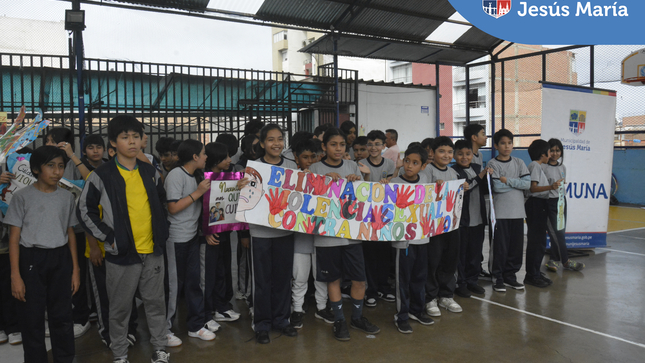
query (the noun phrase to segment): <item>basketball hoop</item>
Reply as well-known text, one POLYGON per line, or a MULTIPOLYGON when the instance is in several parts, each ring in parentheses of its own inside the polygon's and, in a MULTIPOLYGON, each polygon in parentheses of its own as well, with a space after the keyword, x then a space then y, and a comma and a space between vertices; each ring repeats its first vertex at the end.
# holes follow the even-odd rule
POLYGON ((635 86, 641 86, 645 85, 645 48, 640 50, 632 53, 623 60, 622 62, 621 83, 623 84, 635 86))

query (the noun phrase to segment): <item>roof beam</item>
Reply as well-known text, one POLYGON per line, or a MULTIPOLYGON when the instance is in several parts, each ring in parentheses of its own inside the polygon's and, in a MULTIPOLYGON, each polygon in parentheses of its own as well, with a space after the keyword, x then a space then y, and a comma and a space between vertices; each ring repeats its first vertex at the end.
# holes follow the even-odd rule
MULTIPOLYGON (((464 25, 473 26, 470 23, 456 20, 453 20, 445 18, 404 10, 400 8, 389 6, 377 4, 372 4, 368 1, 360 5, 364 8, 389 12, 420 18, 440 21, 464 25)), ((332 2, 346 4, 350 5, 356 2, 356 0, 326 0, 332 2)))

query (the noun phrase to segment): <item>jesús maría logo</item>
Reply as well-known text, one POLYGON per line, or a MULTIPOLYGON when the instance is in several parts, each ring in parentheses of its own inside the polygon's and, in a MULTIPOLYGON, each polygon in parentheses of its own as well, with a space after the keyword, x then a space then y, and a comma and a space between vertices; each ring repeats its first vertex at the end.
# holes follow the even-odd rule
POLYGON ((577 136, 581 134, 585 131, 586 125, 586 111, 571 110, 570 113, 569 124, 569 128, 572 133, 577 136))
POLYGON ((482 0, 482 6, 485 13, 495 18, 499 18, 509 13, 511 9, 512 3, 511 5, 511 0, 482 0))

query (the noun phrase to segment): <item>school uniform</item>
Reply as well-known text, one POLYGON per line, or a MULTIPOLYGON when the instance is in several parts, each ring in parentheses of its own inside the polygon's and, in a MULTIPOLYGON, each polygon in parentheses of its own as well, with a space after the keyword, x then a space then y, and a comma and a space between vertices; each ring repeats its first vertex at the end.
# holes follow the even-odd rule
MULTIPOLYGON (((193 332, 199 331, 205 325, 204 296, 200 284, 201 279, 200 252, 200 246, 203 241, 198 235, 199 220, 202 208, 202 201, 200 197, 184 209, 174 214, 168 214, 169 230, 169 235, 166 246, 168 285, 167 322, 168 331, 172 328, 174 319, 177 312, 177 305, 180 293, 184 292, 187 308, 187 323, 188 331, 193 332)), ((176 202, 186 197, 197 190, 198 182, 195 175, 190 174, 182 167, 177 167, 171 171, 165 181, 165 186, 168 203, 176 202)))
MULTIPOLYGON (((427 254, 428 256, 428 276, 426 284, 426 300, 430 301, 437 298, 453 298, 456 285, 456 274, 459 257, 459 247, 460 242, 459 229, 456 229, 450 232, 431 237, 428 246, 427 254)), ((424 170, 427 175, 429 183, 436 183, 439 179, 445 182, 459 179, 457 172, 453 169, 449 167, 441 169, 431 162, 424 170)))
MULTIPOLYGON (((362 243, 365 262, 365 270, 367 282, 366 298, 377 298, 379 292, 385 294, 389 293, 391 289, 388 280, 391 264, 391 255, 392 249, 390 245, 386 243, 376 243, 368 241, 362 243)), ((383 157, 380 163, 376 164, 372 163, 369 157, 362 162, 369 167, 370 173, 366 181, 374 182, 378 182, 383 179, 393 176, 396 169, 395 163, 391 160, 383 157)))
POLYGON ((129 321, 134 296, 137 291, 143 302, 150 334, 150 341, 155 351, 164 350, 167 342, 166 307, 164 296, 164 279, 165 271, 164 258, 165 246, 168 235, 168 226, 166 210, 163 206, 166 194, 161 181, 160 175, 153 166, 137 160, 134 170, 130 170, 119 164, 116 157, 99 167, 88 176, 85 187, 78 201, 77 216, 84 229, 99 241, 104 241, 106 273, 106 287, 110 303, 109 314, 109 326, 112 352, 115 359, 126 358, 128 346, 127 337, 129 321), (102 208, 102 215, 98 208, 99 204, 102 208))
POLYGON ((465 179, 469 184, 469 189, 464 193, 464 197, 459 229, 460 239, 460 248, 457 284, 458 286, 469 285, 476 285, 481 272, 482 252, 483 243, 485 235, 486 215, 486 208, 484 198, 486 191, 486 181, 480 178, 481 169, 481 165, 472 163, 465 168, 456 164, 451 167, 457 172, 459 179, 465 179))
MULTIPOLYGON (((272 328, 277 329, 284 329, 289 325, 291 288, 291 281, 293 270, 294 247, 293 232, 279 229, 250 224, 249 228, 251 239, 251 251, 253 286, 252 292, 253 296, 253 327, 256 332, 268 331, 272 328)), ((282 158, 276 166, 298 170, 297 165, 292 161, 282 158)), ((266 163, 263 157, 257 161, 266 163)))
POLYGON ((530 189, 530 173, 522 160, 511 156, 509 160, 503 161, 496 158, 489 161, 488 166, 492 168, 493 200, 496 217, 496 225, 492 247, 492 256, 489 260, 489 268, 495 282, 512 283, 517 283, 516 273, 520 270, 522 263, 524 232, 524 219, 526 215, 524 205, 524 191, 530 189), (500 181, 500 177, 507 177, 506 185, 500 181))
MULTIPOLYGON (((328 283, 344 278, 354 281, 365 281, 365 266, 363 252, 361 245, 361 241, 327 236, 323 235, 314 235, 314 247, 316 248, 317 270, 316 280, 328 283)), ((309 170, 315 174, 324 175, 334 172, 344 177, 352 174, 362 176, 358 166, 355 162, 347 160, 341 160, 341 164, 334 166, 330 165, 325 161, 318 162, 310 166, 309 170)))
POLYGON ((45 344, 45 328, 44 315, 47 310, 54 362, 72 362, 75 354, 72 306, 72 293, 70 289, 73 266, 73 261, 69 247, 67 230, 78 223, 74 212, 75 204, 73 194, 59 187, 52 193, 43 193, 31 185, 15 193, 4 220, 5 224, 21 228, 19 266, 26 292, 26 302, 18 302, 21 319, 21 328, 25 363, 47 362, 47 350, 45 344))
MULTIPOLYGON (((552 259, 556 261, 566 262, 569 258, 566 243, 566 234, 565 236, 566 227, 558 230, 558 205, 560 190, 551 190, 547 199, 548 209, 548 231, 551 243, 552 259)), ((557 165, 551 165, 547 163, 542 163, 541 167, 547 178, 549 184, 553 184, 559 180, 566 178, 566 167, 561 163, 557 165)), ((563 214, 566 222, 567 210, 566 197, 564 200, 565 205, 563 214)), ((561 185, 560 189, 565 188, 561 185)))
MULTIPOLYGON (((395 242, 390 243, 395 250, 396 255, 395 259, 396 267, 396 301, 397 313, 396 317, 397 321, 409 320, 409 313, 419 316, 424 312, 426 292, 425 287, 428 275, 428 248, 429 238, 415 240, 395 242)), ((400 176, 392 179, 389 183, 422 184, 428 183, 425 174, 420 173, 414 181, 407 180, 400 176)))
MULTIPOLYGON (((551 191, 546 191, 534 193, 527 191, 528 198, 525 203, 527 231, 526 266, 526 278, 535 280, 541 278, 540 268, 546 249, 546 236, 548 213, 548 198, 551 191)), ((530 173, 531 182, 537 182, 537 186, 541 187, 550 185, 547 178, 542 169, 540 163, 533 161, 527 166, 530 173)))
MULTIPOLYGON (((292 298, 292 310, 296 312, 302 312, 308 285, 311 270, 316 271, 316 255, 314 245, 314 235, 302 233, 294 233, 294 250, 293 273, 292 298)), ((327 304, 327 284, 317 280, 314 275, 315 298, 317 309, 322 310, 326 308, 327 304)))

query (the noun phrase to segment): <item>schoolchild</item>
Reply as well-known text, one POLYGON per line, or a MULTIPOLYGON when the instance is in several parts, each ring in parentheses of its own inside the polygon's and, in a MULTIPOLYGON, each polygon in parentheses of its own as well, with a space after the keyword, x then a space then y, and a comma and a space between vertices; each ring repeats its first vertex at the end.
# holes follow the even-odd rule
MULTIPOLYGON (((231 242, 232 244, 231 233, 227 238, 223 238, 218 245, 219 250, 217 256, 219 263, 217 267, 218 275, 219 276, 216 280, 216 291, 213 314, 214 320, 218 322, 228 322, 237 321, 241 315, 233 309, 231 301, 234 296, 240 299, 244 298, 248 295, 246 292, 248 283, 248 264, 242 264, 238 263, 238 297, 234 292, 233 286, 232 253, 231 242), (243 289, 245 293, 239 293, 243 289)), ((215 165, 226 162, 221 166, 226 166, 226 169, 218 168, 219 172, 235 172, 235 168, 231 161, 226 158, 236 154, 238 150, 238 145, 237 140, 233 134, 219 134, 215 142, 225 144, 227 148, 227 155, 223 154, 219 152, 215 161, 219 160, 219 162, 212 164, 207 161, 208 165, 215 165)), ((245 261, 240 257, 246 257, 250 243, 249 229, 236 231, 237 239, 237 253, 238 261, 245 261)), ((205 170, 209 171, 209 167, 205 170)))
MULTIPOLYGON (((10 345, 16 345, 22 343, 22 337, 20 327, 20 318, 18 308, 19 301, 12 297, 11 284, 11 268, 9 254, 9 227, 3 223, 4 215, 0 210, 0 345, 9 342, 10 345)), ((0 184, 10 183, 15 176, 11 173, 5 172, 0 175, 0 184)))
POLYGON ((517 281, 516 274, 522 266, 524 231, 524 219, 526 215, 524 205, 524 190, 529 190, 531 180, 529 171, 521 159, 511 156, 513 148, 513 135, 508 129, 501 129, 493 135, 494 145, 498 152, 498 156, 488 162, 488 166, 493 170, 492 174, 493 200, 496 218, 496 225, 491 250, 492 256, 489 260, 489 266, 493 281, 493 290, 499 292, 505 292, 507 286, 516 290, 524 290, 524 285, 517 281))
MULTIPOLYGON (((481 148, 486 146, 487 142, 487 138, 485 128, 483 125, 472 123, 464 128, 464 140, 470 142, 473 150, 473 158, 472 163, 478 165, 482 168, 484 168, 483 155, 480 151, 481 148)), ((491 281, 491 276, 488 270, 483 267, 484 256, 482 250, 481 257, 482 264, 480 267, 480 277, 491 281)), ((480 238, 484 238, 485 231, 481 231, 482 235, 480 238)), ((488 192, 485 188, 483 191, 488 192)), ((489 236, 491 236, 490 231, 489 232, 489 236)))
POLYGON ((484 169, 478 164, 472 162, 473 156, 471 143, 466 140, 458 140, 455 144, 455 159, 456 163, 452 168, 457 172, 459 179, 465 179, 469 183, 469 187, 464 196, 462 213, 460 220, 460 248, 456 294, 462 297, 470 297, 471 293, 484 294, 484 288, 478 285, 478 277, 481 272, 482 252, 484 237, 484 231, 487 219, 486 209, 484 198, 486 191, 486 182, 485 178, 490 169, 484 169))
MULTIPOLYGON (((341 282, 344 277, 351 280, 351 295, 352 310, 350 326, 370 334, 381 332, 379 328, 371 323, 363 315, 363 302, 365 295, 365 268, 361 241, 315 234, 314 239, 314 245, 316 249, 317 269, 316 281, 327 282, 329 300, 334 317, 333 334, 337 340, 346 341, 350 339, 348 327, 342 309, 341 282)), ((345 134, 337 128, 330 128, 325 132, 322 147, 326 154, 326 159, 310 166, 310 171, 316 174, 330 176, 335 182, 344 177, 348 182, 362 180, 361 174, 370 171, 367 167, 360 167, 354 162, 343 159, 347 144, 345 134)))
POLYGON ((180 295, 183 290, 187 307, 187 320, 188 336, 208 341, 215 339, 215 334, 205 328, 204 294, 201 288, 200 241, 198 230, 202 208, 202 195, 210 189, 210 180, 203 180, 203 176, 199 174, 204 167, 207 158, 203 144, 198 140, 187 139, 182 142, 177 151, 180 166, 170 171, 164 183, 167 199, 169 230, 169 235, 166 245, 168 288, 169 296, 167 306, 168 346, 177 346, 181 344, 181 340, 173 334, 171 330, 177 311, 177 307, 180 295))
POLYGON ((353 145, 354 141, 357 136, 357 127, 355 123, 351 121, 347 120, 342 123, 339 128, 343 133, 346 137, 346 142, 347 146, 345 152, 349 154, 350 158, 349 161, 354 159, 353 151, 350 146, 353 145))
MULTIPOLYGON (((316 256, 314 246, 314 237, 312 234, 300 233, 294 233, 294 252, 293 273, 292 296, 292 310, 290 322, 293 327, 298 329, 303 327, 305 295, 307 291, 310 274, 311 270, 316 271, 316 256)), ((317 149, 315 143, 312 139, 302 141, 294 145, 293 152, 299 169, 308 172, 309 168, 317 159, 316 153, 317 149)), ((316 307, 315 317, 332 324, 334 320, 333 314, 327 305, 327 285, 325 282, 317 281, 314 275, 314 280, 316 307)))
MULTIPOLYGON (((463 311, 461 306, 453 299, 456 286, 456 273, 459 257, 459 245, 460 241, 459 230, 456 229, 450 232, 440 234, 430 238, 428 246, 428 276, 426 286, 426 310, 428 315, 435 317, 441 315, 440 306, 454 313, 459 313, 463 311)), ((454 145, 451 139, 445 136, 436 137, 433 145, 434 161, 424 169, 428 177, 428 182, 440 184, 449 181, 459 179, 457 172, 448 166, 453 159, 454 145)), ((468 188, 468 183, 464 181, 464 190, 468 188)))
POLYGON ((367 158, 369 155, 367 148, 368 138, 365 136, 358 136, 355 140, 352 146, 352 148, 354 151, 354 161, 358 162, 359 161, 367 158))
MULTIPOLYGON (((397 311, 394 321, 399 332, 406 334, 413 331, 408 319, 414 320, 423 325, 431 325, 435 322, 425 313, 425 297, 426 293, 425 286, 427 280, 428 266, 428 254, 427 250, 429 239, 425 238, 402 242, 392 242, 396 252, 396 303, 397 311)), ((422 184, 427 183, 426 175, 420 172, 426 167, 427 157, 427 152, 422 146, 415 146, 407 148, 403 161, 403 173, 392 179, 389 183, 399 183, 403 189, 405 184, 422 184)))
POLYGON ((546 265, 547 269, 552 272, 556 272, 563 267, 568 270, 577 271, 584 269, 585 264, 569 258, 565 235, 567 210, 565 192, 566 168, 563 162, 564 153, 563 146, 560 140, 553 138, 548 141, 550 148, 550 157, 548 162, 541 165, 550 185, 561 180, 560 187, 556 190, 550 191, 548 202, 548 231, 551 243, 551 258, 546 265))
POLYGON ((71 193, 58 187, 58 183, 63 176, 65 167, 64 151, 52 146, 44 146, 35 150, 31 155, 30 166, 31 171, 37 179, 35 183, 16 192, 13 197, 3 223, 10 225, 9 248, 11 271, 11 288, 13 297, 20 301, 18 305, 20 313, 24 358, 25 363, 40 363, 48 361, 45 339, 45 312, 47 312, 51 335, 52 353, 55 362, 72 362, 75 356, 74 333, 72 307, 72 295, 78 291, 80 281, 76 242, 73 226, 77 224, 74 198, 71 193))
POLYGON ((526 275, 523 283, 530 285, 543 288, 548 286, 553 282, 544 275, 540 272, 540 268, 546 249, 546 237, 548 213, 548 201, 549 191, 558 189, 560 184, 559 180, 549 185, 548 180, 541 167, 541 165, 548 162, 549 156, 549 144, 544 140, 539 139, 533 141, 528 148, 528 152, 532 161, 528 166, 531 179, 531 184, 525 204, 527 231, 526 264, 526 275))
POLYGON ((433 143, 434 145, 434 138, 426 138, 421 142, 421 146, 428 152, 428 158, 426 164, 426 165, 431 164, 434 158, 434 154, 432 148, 433 143))
POLYGON ((169 362, 169 355, 165 350, 167 340, 166 309, 164 295, 164 254, 168 231, 165 203, 166 194, 158 171, 151 165, 136 159, 141 150, 142 124, 131 115, 120 115, 111 120, 108 126, 108 139, 117 151, 116 157, 96 169, 88 177, 77 206, 77 216, 84 229, 96 239, 105 243, 106 286, 110 305, 109 318, 109 329, 114 362, 127 363, 128 346, 127 335, 134 294, 138 291, 143 303, 151 341, 154 350, 151 361, 155 363, 169 362))
MULTIPOLYGON (((365 269, 367 286, 365 294, 365 306, 374 307, 377 305, 377 297, 387 302, 395 302, 395 297, 394 292, 390 286, 388 280, 391 264, 391 255, 392 249, 389 243, 376 243, 369 241, 365 241, 362 243, 365 262, 365 269)), ((381 154, 384 148, 386 136, 381 130, 371 130, 367 136, 367 149, 370 156, 361 162, 370 169, 369 175, 365 174, 363 178, 367 181, 386 183, 397 174, 395 162, 382 156, 381 154)))
POLYGON ((282 156, 287 159, 295 162, 295 157, 293 151, 294 146, 302 141, 312 139, 314 136, 314 134, 310 132, 301 130, 296 132, 290 137, 289 144, 289 148, 287 148, 282 152, 282 156))
MULTIPOLYGON (((285 336, 293 337, 297 336, 297 330, 290 325, 289 320, 290 315, 291 285, 294 249, 293 232, 250 224, 252 272, 253 284, 253 327, 256 334, 256 341, 261 344, 270 343, 269 331, 273 329, 278 330, 285 336)), ((282 129, 276 124, 268 124, 261 129, 256 151, 260 162, 292 169, 297 169, 296 163, 286 159, 281 155, 284 148, 284 135, 282 129)), ((246 183, 250 180, 245 176, 246 183)), ((276 200, 269 200, 270 204, 276 200)))
MULTIPOLYGON (((219 321, 237 321, 241 315, 234 311, 230 301, 233 296, 231 265, 231 231, 204 235, 206 243, 203 249, 205 269, 202 275, 204 289, 205 309, 207 328, 215 333, 220 327, 219 321)), ((214 142, 206 145, 205 149, 207 157, 205 171, 214 173, 231 172, 231 160, 228 153, 232 150, 222 143, 214 142)), ((238 249, 242 248, 238 244, 238 249)))
MULTIPOLYGON (((80 272, 80 280, 79 291, 72 298, 74 322, 74 335, 76 339, 88 332, 91 326, 89 319, 91 313, 91 309, 88 298, 88 291, 87 287, 88 271, 87 260, 85 257, 85 234, 83 230, 80 226, 74 226, 77 244, 76 243, 78 261, 80 272)), ((71 130, 61 127, 56 127, 49 130, 45 138, 45 144, 58 147, 65 152, 66 165, 63 177, 68 180, 84 180, 90 172, 89 166, 76 156, 74 152, 75 146, 73 134, 71 130)), ((49 336, 49 330, 46 330, 46 336, 49 336)))
POLYGON ((177 162, 177 148, 180 143, 175 143, 174 138, 168 137, 162 137, 157 140, 155 145, 155 149, 161 162, 162 177, 165 178, 168 174, 174 167, 177 162))

